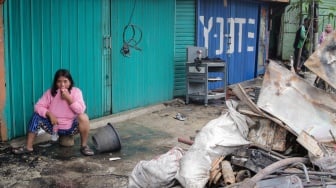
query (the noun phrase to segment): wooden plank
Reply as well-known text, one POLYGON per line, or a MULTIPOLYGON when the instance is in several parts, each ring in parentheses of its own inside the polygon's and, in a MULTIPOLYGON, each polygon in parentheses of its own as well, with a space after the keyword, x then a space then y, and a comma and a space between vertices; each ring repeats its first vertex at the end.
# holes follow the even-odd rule
POLYGON ((283 151, 287 150, 286 149, 286 138, 288 131, 282 127, 280 126, 274 125, 276 126, 275 133, 273 139, 272 150, 284 152, 283 151))
POLYGON ((230 162, 225 160, 221 162, 222 175, 223 175, 224 182, 226 185, 230 185, 235 183, 235 178, 233 170, 230 162))
POLYGON ((315 156, 318 157, 319 157, 323 156, 323 152, 319 145, 317 141, 305 131, 302 131, 299 135, 297 139, 298 144, 299 143, 306 149, 315 156))

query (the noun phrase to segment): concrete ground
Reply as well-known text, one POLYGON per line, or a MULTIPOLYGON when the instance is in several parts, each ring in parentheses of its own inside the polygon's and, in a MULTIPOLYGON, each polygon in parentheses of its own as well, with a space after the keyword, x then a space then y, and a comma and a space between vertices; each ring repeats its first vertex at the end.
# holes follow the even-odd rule
MULTIPOLYGON (((91 127, 90 138, 98 133, 101 127, 105 127, 107 123, 111 123, 118 133, 121 141, 121 151, 100 153, 96 151, 96 155, 89 157, 82 156, 79 150, 79 136, 75 136, 75 145, 71 147, 63 147, 58 144, 49 144, 50 136, 46 134, 38 137, 32 154, 20 155, 13 155, 10 148, 19 146, 25 144, 25 137, 19 138, 7 143, 0 143, 0 188, 5 187, 32 187, 36 188, 49 187, 65 187, 69 188, 78 187, 119 187, 117 188, 127 187, 128 183, 128 178, 136 164, 142 160, 150 160, 166 152, 175 146, 178 146, 187 150, 190 146, 178 142, 178 138, 192 139, 196 134, 207 122, 220 116, 227 109, 223 100, 210 100, 207 107, 200 103, 192 102, 186 106, 183 99, 176 99, 165 103, 156 105, 145 108, 134 110, 97 119, 91 120, 91 127), (186 116, 186 120, 182 121, 175 119, 178 112, 186 116), (121 158, 117 160, 111 160, 111 159, 121 158)), ((308 72, 303 75, 312 84, 316 76, 308 72)), ((95 149, 92 139, 90 139, 89 145, 95 149)), ((260 80, 256 80, 260 84, 260 80)))
MULTIPOLYGON (((15 147, 25 143, 25 137, 14 140, 9 143, 1 143, 0 152, 0 187, 72 187, 127 187, 128 183, 128 177, 137 163, 142 160, 151 160, 157 156, 165 153, 174 146, 178 146, 187 150, 190 146, 179 142, 176 140, 180 137, 189 139, 195 136, 197 131, 201 129, 207 122, 219 116, 226 108, 223 100, 211 100, 207 107, 200 103, 192 103, 185 105, 183 100, 179 99, 175 99, 166 103, 152 106, 147 108, 130 111, 91 121, 91 128, 90 137, 98 133, 100 129, 110 122, 119 134, 121 145, 121 151, 99 153, 91 157, 82 156, 79 151, 79 136, 75 136, 75 145, 71 147, 63 147, 58 144, 50 144, 49 140, 51 136, 40 136, 36 143, 32 154, 18 155, 11 154, 11 147, 15 147), (186 116, 186 120, 182 121, 175 119, 178 112, 186 116), (114 158, 121 158, 117 160, 110 160, 114 158)), ((92 139, 90 139, 89 145, 95 149, 92 139)))

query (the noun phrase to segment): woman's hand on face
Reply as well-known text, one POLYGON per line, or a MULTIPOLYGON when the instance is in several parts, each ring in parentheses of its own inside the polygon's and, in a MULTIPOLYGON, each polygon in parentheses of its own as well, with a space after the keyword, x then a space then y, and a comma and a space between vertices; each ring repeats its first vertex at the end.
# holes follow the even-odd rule
POLYGON ((67 89, 60 89, 61 93, 61 98, 66 100, 69 96, 69 93, 67 89))
POLYGON ((68 90, 66 89, 61 89, 61 98, 67 101, 69 105, 70 104, 72 103, 72 98, 68 90))

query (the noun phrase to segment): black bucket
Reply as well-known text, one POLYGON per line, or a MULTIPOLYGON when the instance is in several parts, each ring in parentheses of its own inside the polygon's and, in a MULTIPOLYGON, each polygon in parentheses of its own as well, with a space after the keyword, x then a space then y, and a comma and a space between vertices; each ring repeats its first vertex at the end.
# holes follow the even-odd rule
POLYGON ((98 130, 92 137, 93 144, 94 144, 96 149, 99 153, 104 152, 108 152, 119 151, 121 148, 121 144, 119 136, 117 132, 113 126, 109 123, 105 126, 100 128, 98 128, 98 130))

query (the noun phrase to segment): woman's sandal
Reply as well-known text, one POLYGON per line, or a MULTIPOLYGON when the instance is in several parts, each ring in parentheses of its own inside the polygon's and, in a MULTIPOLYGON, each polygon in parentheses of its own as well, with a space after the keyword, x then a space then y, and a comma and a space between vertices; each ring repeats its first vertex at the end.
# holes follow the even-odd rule
POLYGON ((12 153, 19 155, 20 154, 28 154, 33 152, 33 150, 28 150, 27 147, 23 146, 24 147, 13 148, 12 153))
POLYGON ((80 151, 83 155, 88 156, 90 156, 94 155, 94 151, 88 146, 81 146, 80 151))

